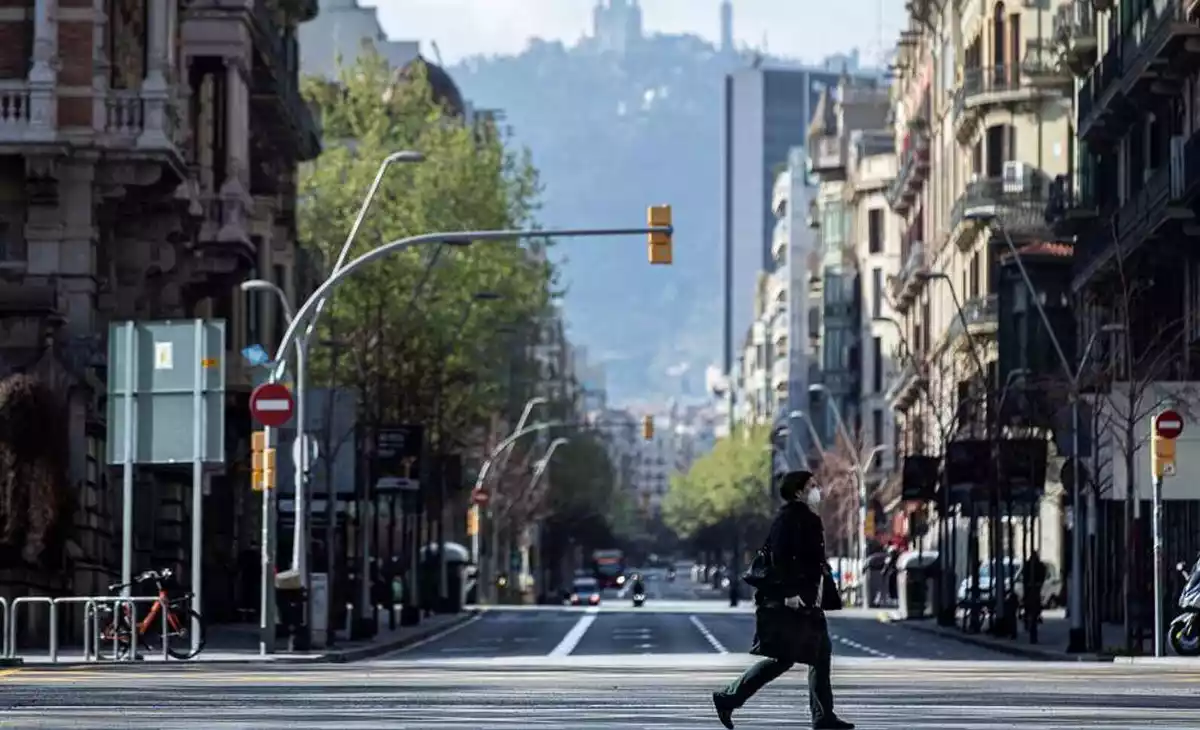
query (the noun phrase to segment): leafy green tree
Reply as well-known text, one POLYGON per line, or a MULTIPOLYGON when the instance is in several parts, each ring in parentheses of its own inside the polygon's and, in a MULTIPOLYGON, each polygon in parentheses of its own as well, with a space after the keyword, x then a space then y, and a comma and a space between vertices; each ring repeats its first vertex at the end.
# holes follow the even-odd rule
MULTIPOLYGON (((335 348, 312 348, 313 376, 359 389, 372 418, 433 424, 436 438, 446 438, 445 448, 462 445, 465 435, 502 406, 512 359, 525 351, 512 349, 502 330, 529 322, 544 312, 552 295, 553 272, 540 248, 546 244, 487 243, 465 247, 419 247, 396 253, 347 279, 333 295, 319 326, 319 340, 338 344, 335 348), (480 291, 500 295, 495 301, 474 302, 480 291), (333 352, 341 357, 334 368, 333 352)), ((527 155, 512 152, 498 135, 479 133, 448 114, 434 97, 420 63, 401 73, 376 54, 364 54, 353 66, 343 70, 337 84, 306 78, 303 91, 321 112, 327 151, 299 171, 299 240, 328 264, 334 262, 381 161, 392 152, 410 149, 424 153, 426 162, 391 166, 360 231, 351 259, 384 242, 435 231, 523 228, 533 225, 539 185, 527 155)))
POLYGON ((712 532, 712 528, 731 526, 737 529, 739 536, 744 537, 762 529, 777 501, 771 493, 771 465, 769 427, 754 427, 735 432, 733 436, 719 440, 712 451, 695 461, 687 473, 674 475, 663 504, 663 516, 667 525, 683 538, 695 538, 712 532))

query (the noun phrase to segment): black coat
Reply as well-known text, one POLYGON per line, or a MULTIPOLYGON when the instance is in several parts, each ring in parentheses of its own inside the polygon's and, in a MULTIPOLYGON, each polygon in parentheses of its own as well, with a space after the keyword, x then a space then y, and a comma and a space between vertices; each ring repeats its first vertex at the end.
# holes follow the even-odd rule
POLYGON ((824 584, 821 607, 826 610, 839 610, 842 606, 826 558, 823 524, 820 516, 804 503, 790 502, 781 507, 774 520, 767 541, 770 553, 775 584, 756 593, 756 603, 779 602, 788 597, 799 596, 806 605, 813 605, 816 600, 819 585, 824 584))

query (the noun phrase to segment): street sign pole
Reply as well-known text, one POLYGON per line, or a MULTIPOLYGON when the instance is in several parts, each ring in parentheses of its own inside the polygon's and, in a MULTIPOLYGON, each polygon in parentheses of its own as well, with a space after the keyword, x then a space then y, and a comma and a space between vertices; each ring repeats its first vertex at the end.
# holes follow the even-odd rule
MULTIPOLYGON (((1165 656, 1165 632, 1164 599, 1165 581, 1163 515, 1163 479, 1176 473, 1175 461, 1176 449, 1176 440, 1182 433, 1184 424, 1182 416, 1174 410, 1168 409, 1159 413, 1153 420, 1151 430, 1152 451, 1151 458, 1153 492, 1152 499, 1153 590, 1154 622, 1154 650, 1156 658, 1165 656)), ((1133 489, 1133 484, 1126 488, 1133 489)))
POLYGON ((134 460, 133 453, 135 440, 134 415, 135 384, 138 376, 135 352, 135 341, 136 333, 133 320, 125 323, 126 392, 124 405, 123 454, 122 476, 123 480, 122 495, 122 543, 121 566, 122 597, 131 597, 133 537, 133 478, 134 460))
MULTIPOLYGON (((204 405, 204 377, 205 361, 200 357, 195 357, 193 365, 193 416, 195 420, 193 430, 192 497, 191 571, 192 605, 196 612, 191 621, 191 650, 198 653, 201 648, 201 628, 198 612, 203 609, 202 597, 203 593, 202 573, 203 561, 203 527, 204 465, 203 438, 207 427, 204 405)), ((205 353, 203 320, 196 319, 194 323, 194 347, 197 354, 205 353)))
MULTIPOLYGON (((260 601, 260 655, 265 656, 274 653, 276 636, 275 617, 274 566, 274 543, 273 508, 274 490, 268 482, 262 490, 260 547, 261 551, 260 601)), ((263 426, 264 450, 273 448, 274 429, 269 426, 263 426)))

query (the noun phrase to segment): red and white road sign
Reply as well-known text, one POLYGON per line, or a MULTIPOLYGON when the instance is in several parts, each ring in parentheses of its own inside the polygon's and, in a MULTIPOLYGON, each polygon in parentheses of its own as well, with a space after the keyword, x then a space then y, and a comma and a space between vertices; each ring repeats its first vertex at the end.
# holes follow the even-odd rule
POLYGON ((472 495, 472 502, 473 504, 482 506, 487 504, 490 500, 490 496, 488 492, 481 490, 473 490, 472 495))
POLYGON ((1183 417, 1176 411, 1168 409, 1158 414, 1154 422, 1156 433, 1159 437, 1164 439, 1173 440, 1179 437, 1183 431, 1184 425, 1183 417))
POLYGON ((278 427, 283 425, 291 419, 294 409, 294 403, 291 393, 284 385, 277 383, 264 383, 255 388, 251 394, 250 401, 250 411, 253 418, 262 425, 268 427, 278 427))

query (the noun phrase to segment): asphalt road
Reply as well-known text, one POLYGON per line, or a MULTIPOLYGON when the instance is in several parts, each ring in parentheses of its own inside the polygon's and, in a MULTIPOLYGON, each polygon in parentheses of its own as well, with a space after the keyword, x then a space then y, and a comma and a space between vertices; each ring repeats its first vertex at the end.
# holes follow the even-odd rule
MULTIPOLYGON (((729 680, 745 663, 744 656, 711 654, 702 655, 496 658, 431 661, 389 660, 347 665, 235 667, 216 665, 165 665, 87 670, 24 669, 0 673, 0 727, 39 728, 273 729, 278 728, 444 730, 530 729, 605 730, 639 727, 669 730, 719 728, 709 704, 709 692, 729 680)), ((1175 667, 997 662, 920 661, 837 658, 833 671, 838 712, 865 730, 1077 730, 1081 728, 1195 730, 1200 718, 1200 670, 1175 667)), ((793 671, 765 689, 734 717, 739 730, 804 727, 807 723, 803 672, 793 671)))
MULTIPOLYGON (((407 659, 439 659, 505 657, 693 654, 742 654, 749 650, 754 631, 754 616, 749 602, 734 610, 721 601, 651 599, 640 609, 610 593, 598 608, 518 607, 491 609, 461 627, 392 656, 407 659)), ((829 621, 835 656, 947 660, 1008 659, 1006 655, 904 628, 901 624, 879 622, 877 612, 844 612, 830 615, 829 621)))

